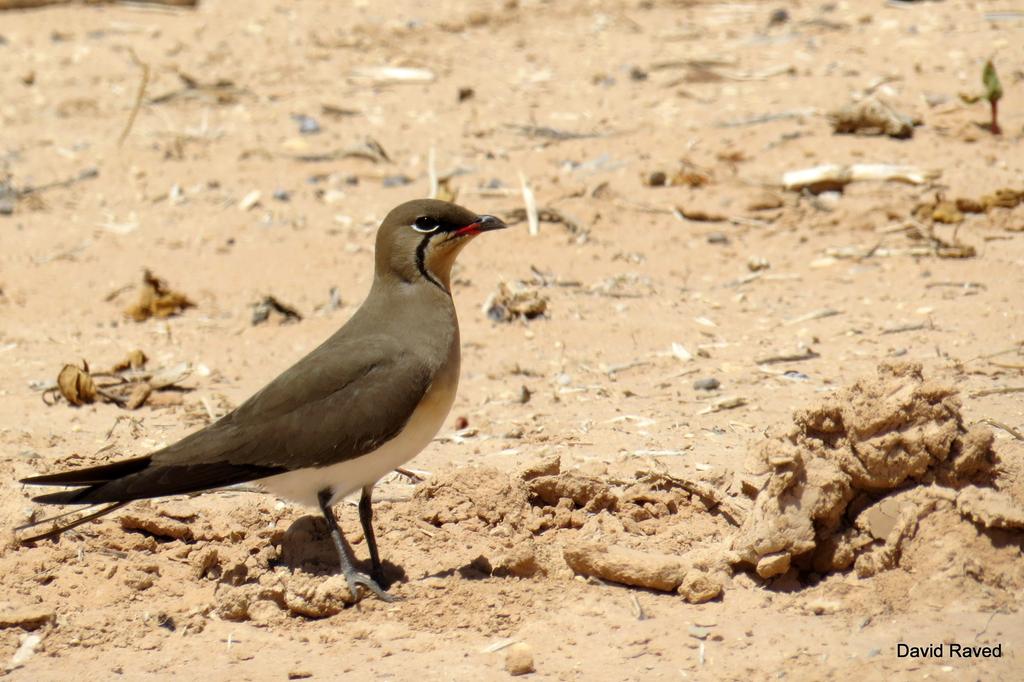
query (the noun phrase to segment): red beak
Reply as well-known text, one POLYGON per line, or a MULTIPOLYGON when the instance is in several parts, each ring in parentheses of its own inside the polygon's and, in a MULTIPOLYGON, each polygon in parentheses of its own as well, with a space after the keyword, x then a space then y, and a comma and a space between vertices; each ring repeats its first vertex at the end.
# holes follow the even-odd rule
POLYGON ((483 232, 507 228, 505 223, 496 217, 491 215, 482 215, 478 217, 477 221, 466 226, 458 229, 454 232, 454 236, 476 235, 483 232))

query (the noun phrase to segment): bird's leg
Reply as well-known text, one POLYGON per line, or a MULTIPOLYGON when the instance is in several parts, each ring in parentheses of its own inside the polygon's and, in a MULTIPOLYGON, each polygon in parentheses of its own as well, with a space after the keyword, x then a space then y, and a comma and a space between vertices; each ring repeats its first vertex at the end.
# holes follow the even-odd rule
POLYGON ((353 598, 358 599, 359 593, 358 586, 362 585, 382 600, 388 602, 394 601, 394 597, 386 593, 373 578, 359 572, 354 568, 351 551, 344 537, 329 502, 333 494, 330 489, 323 489, 318 494, 318 503, 328 525, 332 539, 338 552, 342 573, 346 580, 353 598))
POLYGON ((383 586, 385 582, 372 523, 373 518, 372 503, 372 484, 363 487, 358 507, 360 520, 370 555, 372 568, 370 575, 378 584, 383 586))

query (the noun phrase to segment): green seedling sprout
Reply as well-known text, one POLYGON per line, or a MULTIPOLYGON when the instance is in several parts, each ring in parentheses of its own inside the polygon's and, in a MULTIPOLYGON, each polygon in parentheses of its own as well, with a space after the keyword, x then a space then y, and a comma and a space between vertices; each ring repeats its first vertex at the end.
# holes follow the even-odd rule
POLYGON ((1003 97, 1003 91, 1002 86, 992 61, 988 60, 984 67, 982 75, 982 80, 985 90, 985 98, 990 103, 991 115, 991 121, 990 130, 993 135, 1001 135, 1001 129, 998 123, 998 101, 1003 97))

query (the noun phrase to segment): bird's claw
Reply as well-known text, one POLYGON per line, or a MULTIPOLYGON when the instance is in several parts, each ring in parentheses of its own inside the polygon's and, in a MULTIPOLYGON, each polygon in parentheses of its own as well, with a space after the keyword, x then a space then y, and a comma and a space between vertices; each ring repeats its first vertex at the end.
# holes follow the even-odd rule
POLYGON ((391 603, 399 600, 399 597, 389 594, 379 585, 377 581, 365 574, 353 572, 350 574, 346 574, 345 577, 350 591, 354 598, 359 599, 359 593, 358 586, 362 586, 381 600, 385 602, 391 603))

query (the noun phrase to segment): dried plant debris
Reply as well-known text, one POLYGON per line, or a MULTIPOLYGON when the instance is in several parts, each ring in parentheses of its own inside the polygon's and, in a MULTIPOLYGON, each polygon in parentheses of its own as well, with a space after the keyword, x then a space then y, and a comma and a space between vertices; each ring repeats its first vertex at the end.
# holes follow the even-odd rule
POLYGON ((267 295, 260 302, 253 304, 252 323, 254 326, 268 322, 273 314, 273 319, 281 324, 297 322, 302 320, 302 316, 296 309, 281 302, 273 296, 267 295))
POLYGON ((371 137, 367 137, 361 141, 346 147, 330 150, 315 149, 304 140, 293 142, 287 145, 288 150, 280 156, 300 161, 317 163, 352 158, 362 159, 375 164, 392 162, 386 151, 378 141, 371 137))
POLYGON ((652 280, 649 276, 635 273, 625 273, 608 277, 590 286, 587 290, 590 294, 612 298, 641 298, 657 293, 652 280))
POLYGON ((121 372, 127 370, 136 370, 143 369, 148 361, 148 358, 142 350, 136 349, 129 352, 121 361, 117 363, 111 368, 111 372, 121 372))
POLYGON ((937 193, 934 199, 918 204, 913 211, 914 217, 921 221, 949 224, 957 224, 963 222, 967 214, 987 214, 993 209, 1013 209, 1024 203, 1024 189, 999 188, 990 194, 984 195, 977 199, 960 197, 953 200, 946 199, 941 193, 937 193))
POLYGON ((178 76, 184 87, 173 90, 154 97, 149 100, 149 104, 164 104, 178 99, 193 100, 199 100, 210 104, 225 105, 236 103, 243 95, 250 94, 248 90, 238 87, 233 80, 224 78, 216 79, 204 82, 195 77, 183 72, 178 72, 178 76))
POLYGON ((713 178, 711 171, 700 167, 683 159, 677 171, 667 172, 660 170, 646 173, 641 177, 643 184, 650 187, 677 186, 696 188, 704 187, 712 182, 713 178))
POLYGON ((602 133, 594 132, 581 132, 567 131, 546 126, 525 125, 513 124, 505 124, 505 127, 515 131, 519 134, 532 139, 539 139, 549 141, 559 141, 583 139, 603 137, 608 137, 618 134, 613 132, 606 132, 602 133))
POLYGON ((143 283, 137 303, 126 309, 125 313, 131 319, 137 322, 141 322, 153 317, 160 319, 173 316, 195 305, 188 297, 181 293, 170 289, 165 280, 156 277, 150 270, 146 269, 143 276, 143 283))
MULTIPOLYGON (((728 219, 725 215, 709 209, 700 207, 679 205, 672 208, 673 213, 678 219, 699 222, 722 222, 728 219)), ((728 238, 722 239, 725 236, 720 234, 713 240, 709 238, 709 243, 728 243, 728 238)))
MULTIPOLYGON (((536 218, 538 222, 559 223, 563 225, 570 233, 575 235, 586 234, 587 230, 579 220, 557 209, 548 207, 546 208, 541 208, 536 211, 536 218)), ((517 208, 510 211, 505 214, 506 222, 511 225, 529 220, 529 211, 525 208, 517 208)))
POLYGON ((921 122, 898 112, 888 104, 875 97, 869 97, 860 101, 848 104, 828 114, 828 118, 836 134, 886 135, 898 139, 912 138, 914 126, 921 122))
POLYGON ((783 574, 792 568, 825 573, 856 567, 858 575, 867 576, 898 565, 902 544, 914 536, 917 520, 932 512, 942 500, 954 500, 959 489, 988 483, 994 474, 993 432, 985 426, 964 427, 955 388, 924 379, 920 364, 904 363, 879 366, 878 376, 861 380, 817 406, 797 413, 789 431, 765 441, 753 451, 749 467, 762 481, 752 512, 731 542, 734 564, 753 567, 763 579, 783 574))
POLYGON ((99 173, 98 169, 94 167, 87 167, 74 176, 61 180, 51 181, 36 185, 26 185, 22 187, 16 187, 13 182, 13 178, 8 174, 0 177, 0 215, 10 215, 14 213, 16 206, 19 201, 31 210, 43 210, 46 206, 41 196, 43 192, 53 189, 68 188, 78 183, 98 177, 99 173))
POLYGON ((548 298, 532 285, 522 282, 516 282, 510 283, 500 282, 496 291, 489 296, 483 307, 484 312, 488 318, 496 322, 509 322, 519 319, 531 320, 546 315, 547 311, 548 298))
POLYGON ((83 360, 81 368, 69 364, 64 366, 58 375, 57 382, 57 388, 59 392, 71 405, 78 406, 94 402, 97 395, 97 389, 90 373, 88 363, 83 360))
POLYGON ((976 249, 971 245, 963 243, 956 239, 956 234, 953 235, 953 241, 946 240, 936 235, 933 225, 923 226, 911 224, 906 231, 907 238, 914 241, 925 242, 925 246, 916 248, 912 247, 907 251, 912 255, 932 255, 942 258, 971 258, 977 255, 976 249))
POLYGON ((50 405, 56 404, 62 398, 74 407, 92 403, 98 400, 114 403, 127 409, 137 409, 148 402, 154 406, 166 406, 176 404, 181 400, 150 400, 154 392, 166 390, 181 391, 180 382, 190 375, 191 369, 187 362, 153 371, 146 370, 147 356, 140 350, 133 350, 121 361, 115 364, 110 370, 102 372, 92 372, 84 359, 81 367, 69 363, 62 368, 55 383, 42 386, 44 402, 50 405))

